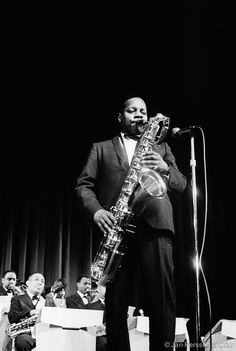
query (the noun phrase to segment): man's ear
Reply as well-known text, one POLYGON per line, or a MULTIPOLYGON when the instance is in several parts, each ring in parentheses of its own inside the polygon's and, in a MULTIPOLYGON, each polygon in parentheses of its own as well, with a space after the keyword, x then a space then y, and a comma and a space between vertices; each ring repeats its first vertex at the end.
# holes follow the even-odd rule
POLYGON ((117 118, 119 123, 121 122, 121 113, 119 113, 117 118))
POLYGON ((28 288, 29 284, 29 280, 26 281, 26 285, 28 288))

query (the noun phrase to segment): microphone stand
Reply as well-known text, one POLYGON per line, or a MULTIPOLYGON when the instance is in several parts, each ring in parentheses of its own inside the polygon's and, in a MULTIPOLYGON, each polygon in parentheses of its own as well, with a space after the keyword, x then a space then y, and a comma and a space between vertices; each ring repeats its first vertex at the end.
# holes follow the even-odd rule
POLYGON ((191 172, 191 180, 192 200, 193 212, 192 216, 193 216, 192 220, 193 226, 194 242, 195 262, 196 284, 195 301, 196 335, 196 351, 200 346, 201 341, 200 324, 200 292, 199 275, 199 271, 200 267, 199 264, 198 241, 198 230, 197 207, 197 199, 196 176, 196 165, 195 152, 194 133, 195 132, 191 131, 191 158, 190 162, 191 172))

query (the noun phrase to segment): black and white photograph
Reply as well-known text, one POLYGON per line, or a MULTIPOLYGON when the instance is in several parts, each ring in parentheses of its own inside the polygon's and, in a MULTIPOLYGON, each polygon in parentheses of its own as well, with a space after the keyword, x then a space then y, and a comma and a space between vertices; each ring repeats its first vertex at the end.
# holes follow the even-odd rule
POLYGON ((2 39, 2 93, 0 137, 0 351, 197 351, 236 350, 235 257, 234 169, 235 69, 234 4, 226 1, 200 2, 191 3, 123 4, 67 5, 63 8, 14 11, 14 17, 9 11, 2 39))

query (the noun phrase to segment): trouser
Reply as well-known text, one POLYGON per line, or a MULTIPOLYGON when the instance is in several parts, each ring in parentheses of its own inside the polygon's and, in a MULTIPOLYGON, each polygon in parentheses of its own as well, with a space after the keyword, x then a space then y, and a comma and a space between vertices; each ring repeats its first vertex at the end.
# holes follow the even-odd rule
POLYGON ((15 340, 15 345, 16 351, 31 351, 36 345, 36 340, 29 334, 21 334, 17 336, 15 340))
POLYGON ((109 351, 130 351, 129 337, 127 325, 127 312, 131 299, 130 293, 132 290, 139 270, 141 284, 140 289, 142 296, 140 307, 144 310, 144 314, 149 317, 149 337, 150 351, 167 351, 172 350, 175 334, 175 290, 173 274, 173 259, 172 254, 173 250, 172 235, 170 232, 157 230, 149 227, 145 223, 137 228, 134 240, 124 258, 122 265, 113 282, 107 284, 106 293, 106 325, 108 348, 109 351))

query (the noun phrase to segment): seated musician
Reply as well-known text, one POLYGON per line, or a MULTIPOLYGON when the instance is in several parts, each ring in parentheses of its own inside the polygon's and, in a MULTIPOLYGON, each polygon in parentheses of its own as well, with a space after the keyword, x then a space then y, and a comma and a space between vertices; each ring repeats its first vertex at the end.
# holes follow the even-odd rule
POLYGON ((2 302, 0 321, 0 350, 4 351, 9 349, 10 347, 11 349, 11 340, 8 336, 6 332, 6 330, 9 324, 8 315, 10 307, 10 301, 14 294, 17 289, 16 285, 17 281, 17 277, 16 272, 12 269, 7 269, 9 270, 5 270, 2 276, 0 290, 0 296, 4 296, 4 302, 2 302))
MULTIPOLYGON (((77 290, 75 294, 71 295, 66 298, 66 304, 67 308, 84 309, 103 310, 105 313, 105 306, 104 302, 105 296, 105 287, 98 285, 96 290, 96 294, 93 293, 91 299, 91 290, 92 284, 90 276, 86 274, 80 274, 77 279, 77 290)), ((105 319, 105 315, 103 321, 103 325, 97 328, 96 347, 96 351, 106 351, 106 342, 105 319)), ((80 328, 83 329, 87 328, 80 328)))
POLYGON ((86 308, 86 305, 90 302, 91 282, 91 278, 86 274, 80 274, 77 279, 77 289, 76 293, 66 297, 66 307, 69 308, 82 309, 86 308))
POLYGON ((88 309, 98 310, 102 310, 104 311, 103 318, 103 323, 101 326, 97 326, 97 330, 96 335, 97 335, 96 340, 96 351, 106 351, 107 349, 106 325, 105 306, 105 299, 106 287, 99 284, 97 286, 97 296, 95 297, 94 298, 92 302, 87 304, 86 307, 88 309))
POLYGON ((25 294, 12 297, 11 302, 10 309, 8 317, 11 324, 16 323, 19 329, 16 335, 15 340, 15 347, 17 351, 29 351, 36 347, 36 341, 29 329, 25 328, 22 322, 29 318, 33 319, 33 325, 35 324, 39 316, 40 312, 42 308, 45 304, 45 300, 41 295, 44 289, 45 283, 45 278, 41 273, 35 272, 30 275, 26 283, 27 287, 25 294), (22 331, 20 326, 22 323, 22 331), (34 316, 36 318, 30 318, 34 316))
POLYGON ((16 285, 16 272, 13 270, 9 269, 4 272, 2 278, 2 284, 0 287, 0 296, 9 296, 7 295, 13 296, 13 290, 16 285))

